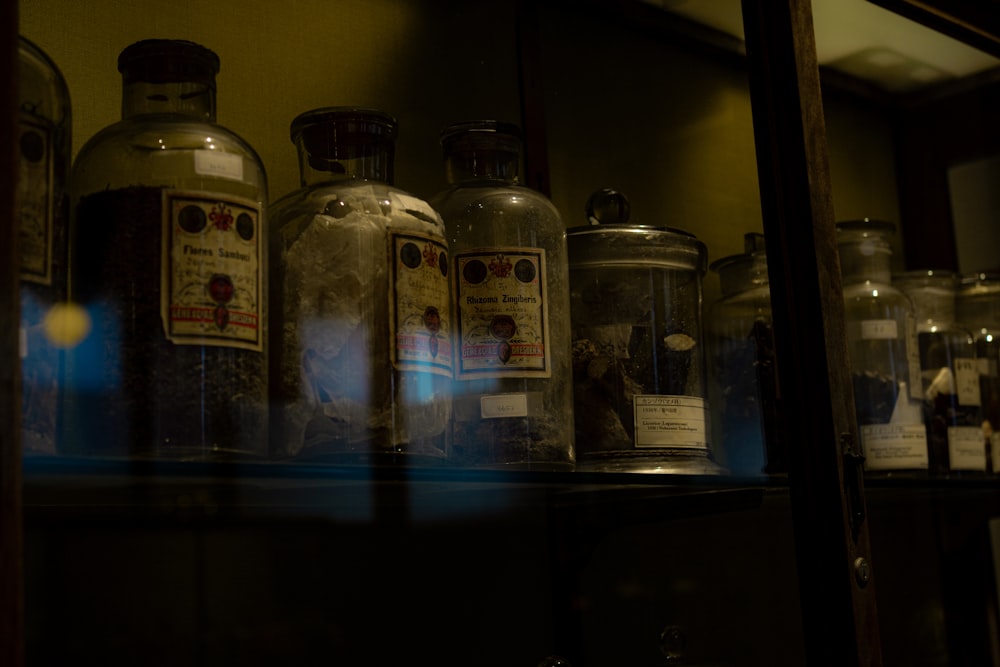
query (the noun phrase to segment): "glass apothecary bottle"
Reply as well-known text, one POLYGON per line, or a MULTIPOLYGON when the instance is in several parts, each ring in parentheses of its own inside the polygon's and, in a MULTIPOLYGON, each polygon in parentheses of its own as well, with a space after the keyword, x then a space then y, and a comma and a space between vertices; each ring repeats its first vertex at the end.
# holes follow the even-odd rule
POLYGON ((456 341, 453 438, 450 459, 460 466, 572 469, 575 463, 568 274, 565 227, 556 208, 544 195, 518 183, 522 140, 519 128, 508 123, 488 120, 458 123, 445 128, 441 137, 448 187, 429 200, 444 219, 451 251, 456 341))
POLYGON ((777 407, 779 398, 771 301, 764 238, 760 233, 746 233, 744 237, 744 253, 717 259, 708 267, 719 276, 721 296, 708 309, 706 316, 706 347, 708 351, 710 413, 712 417, 712 431, 720 461, 733 474, 783 473, 786 469, 779 436, 777 407))
POLYGON ((845 302, 845 318, 849 365, 851 370, 856 414, 867 471, 880 474, 913 474, 926 476, 928 469, 928 446, 922 415, 922 393, 913 304, 909 297, 891 284, 891 235, 896 227, 891 222, 868 219, 837 222, 838 248, 845 302))
POLYGON ((63 346, 70 342, 73 333, 62 326, 67 312, 68 188, 71 151, 71 104, 67 84, 58 67, 44 51, 21 35, 18 46, 19 74, 18 140, 18 239, 20 255, 20 319, 22 398, 22 447, 25 456, 56 454, 59 390, 63 346))
POLYGON ((392 185, 397 123, 395 117, 374 109, 331 107, 306 111, 291 122, 291 136, 299 155, 301 188, 276 201, 271 208, 273 324, 275 360, 275 441, 281 455, 369 463, 439 463, 445 460, 451 413, 452 354, 448 248, 441 218, 428 203, 392 185))
POLYGON ((959 325, 971 331, 974 340, 982 409, 982 428, 987 447, 988 469, 994 474, 1000 474, 1000 401, 1000 273, 986 272, 975 272, 960 276, 956 302, 956 319, 959 325))
POLYGON ((265 457, 267 452, 267 303, 265 226, 266 178, 260 158, 246 141, 216 122, 216 77, 220 62, 212 50, 185 40, 151 39, 127 46, 117 59, 122 81, 122 119, 98 132, 80 149, 72 170, 71 297, 86 310, 91 333, 68 354, 64 443, 70 453, 188 458, 265 457))
POLYGON ((892 276, 892 283, 913 301, 918 347, 924 419, 928 439, 930 472, 940 475, 962 472, 986 472, 986 449, 983 437, 979 378, 974 340, 970 332, 956 324, 956 303, 957 277, 954 272, 938 270, 920 270, 898 273, 892 276))
POLYGON ((711 456, 705 359, 702 329, 702 279, 706 269, 707 249, 695 236, 678 229, 629 223, 623 194, 607 188, 592 195, 586 204, 589 225, 570 228, 567 233, 570 273, 570 317, 572 325, 574 399, 578 470, 681 474, 717 474, 723 471, 711 456))

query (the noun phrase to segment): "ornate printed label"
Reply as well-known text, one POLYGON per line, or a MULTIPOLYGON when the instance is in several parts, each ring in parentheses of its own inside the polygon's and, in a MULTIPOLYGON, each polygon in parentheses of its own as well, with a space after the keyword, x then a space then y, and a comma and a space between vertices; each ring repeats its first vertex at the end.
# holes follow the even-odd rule
POLYGON ((390 298, 391 325, 395 342, 393 346, 393 364, 398 370, 425 371, 452 377, 452 359, 450 309, 448 282, 448 254, 445 244, 439 239, 411 232, 390 234, 392 254, 392 272, 390 298))
POLYGON ((547 286, 545 282, 545 253, 542 248, 479 248, 455 256, 455 289, 458 319, 458 354, 456 375, 458 379, 513 377, 546 378, 552 376, 548 345, 547 286))
POLYGON ((19 122, 19 168, 18 187, 20 220, 19 239, 21 258, 20 275, 22 279, 46 285, 51 285, 52 234, 53 214, 53 161, 52 128, 23 114, 19 122))
POLYGON ((262 323, 261 210, 256 202, 213 193, 163 190, 164 217, 161 298, 161 312, 166 337, 176 344, 224 346, 262 351, 262 323))
POLYGON ((894 424, 862 425, 861 436, 866 470, 925 469, 929 466, 925 425, 921 424, 900 425, 894 424))
POLYGON ((707 449, 706 429, 707 413, 705 400, 699 397, 685 396, 650 395, 636 395, 634 401, 635 447, 642 448, 669 447, 691 449, 707 449))

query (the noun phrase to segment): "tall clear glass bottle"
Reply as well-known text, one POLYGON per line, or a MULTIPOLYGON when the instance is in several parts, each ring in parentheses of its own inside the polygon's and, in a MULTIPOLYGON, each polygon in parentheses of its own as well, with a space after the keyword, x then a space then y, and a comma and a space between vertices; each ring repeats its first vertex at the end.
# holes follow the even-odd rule
POLYGON ((913 302, 891 283, 891 253, 890 236, 896 227, 892 222, 862 219, 837 223, 839 253, 845 302, 846 337, 853 384, 856 413, 867 471, 882 474, 909 474, 926 475, 928 470, 928 446, 921 408, 922 396, 913 302))
POLYGON ((448 250, 441 218, 428 203, 392 185, 397 123, 393 116, 374 109, 332 107, 306 111, 291 122, 291 136, 299 154, 301 188, 277 200, 270 209, 274 346, 275 442, 280 455, 362 462, 434 463, 444 461, 451 413, 452 348, 448 250))
POLYGON ((710 374, 709 391, 714 437, 719 444, 721 462, 734 474, 782 473, 786 470, 777 427, 778 388, 772 311, 763 234, 749 233, 744 236, 744 253, 716 259, 709 267, 719 275, 721 295, 708 309, 706 320, 706 339, 710 374))
POLYGON ((976 359, 980 385, 980 395, 983 413, 982 430, 987 446, 988 468, 994 474, 1000 474, 1000 273, 986 272, 976 272, 960 276, 956 304, 956 318, 959 324, 972 332, 976 349, 976 359))
POLYGON ((18 190, 19 210, 21 375, 22 379, 22 445, 25 456, 56 454, 59 389, 63 347, 67 342, 67 332, 60 324, 66 311, 67 283, 68 212, 67 193, 71 151, 71 104, 67 84, 60 70, 44 51, 22 35, 19 40, 18 190))
POLYGON ((937 270, 900 272, 892 277, 893 284, 911 298, 914 308, 918 345, 924 418, 928 439, 930 471, 938 475, 966 472, 986 472, 986 448, 983 438, 979 378, 974 340, 970 332, 956 324, 956 299, 957 277, 953 272, 937 270))
POLYGON ((518 183, 521 154, 520 128, 504 122, 488 120, 458 123, 445 128, 441 136, 448 188, 429 199, 444 219, 452 254, 453 296, 455 302, 456 342, 452 460, 459 465, 543 469, 572 469, 575 461, 571 350, 566 229, 555 206, 543 195, 518 183))
POLYGON ((191 458, 224 457, 264 457, 267 452, 267 305, 265 225, 266 177, 260 158, 246 141, 216 122, 216 77, 220 61, 212 50, 188 41, 152 39, 132 44, 122 51, 117 62, 123 83, 121 120, 101 130, 81 148, 72 170, 71 297, 86 309, 92 330, 68 357, 65 444, 72 453, 191 458))

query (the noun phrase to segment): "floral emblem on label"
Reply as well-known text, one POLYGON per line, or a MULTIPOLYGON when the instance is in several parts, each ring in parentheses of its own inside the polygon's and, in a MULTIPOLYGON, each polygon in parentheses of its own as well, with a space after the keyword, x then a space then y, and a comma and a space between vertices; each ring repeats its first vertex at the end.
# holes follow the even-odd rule
POLYGON ((429 267, 436 268, 438 261, 438 252, 435 247, 428 243, 424 247, 422 254, 425 261, 429 267))
POLYGON ((502 254, 498 254, 489 262, 489 270, 495 277, 502 278, 509 276, 513 268, 513 266, 509 260, 502 254))
POLYGON ((234 219, 230 209, 225 204, 220 202, 213 206, 211 213, 209 215, 209 219, 215 227, 221 231, 227 231, 231 229, 234 223, 234 219))

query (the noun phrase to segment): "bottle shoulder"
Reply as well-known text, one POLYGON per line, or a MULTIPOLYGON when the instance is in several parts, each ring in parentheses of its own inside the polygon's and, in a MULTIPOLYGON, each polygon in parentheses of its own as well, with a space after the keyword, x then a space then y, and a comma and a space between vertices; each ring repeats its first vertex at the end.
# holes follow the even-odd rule
POLYGON ((526 225, 565 234, 565 226, 555 205, 543 194, 526 187, 512 184, 473 184, 453 186, 434 195, 428 201, 441 215, 446 225, 463 224, 467 222, 471 224, 502 220, 505 226, 526 225))
POLYGON ((358 180, 342 180, 304 186, 275 200, 269 209, 269 217, 274 231, 297 229, 311 221, 322 222, 329 230, 342 229, 344 225, 359 224, 375 225, 382 228, 419 232, 444 238, 444 222, 436 210, 426 201, 404 190, 381 182, 358 180))
POLYGON ((211 182, 217 178, 222 186, 227 182, 240 182, 266 194, 266 174, 263 162, 254 148, 236 133, 217 123, 201 122, 183 116, 160 114, 127 118, 104 127, 85 142, 73 163, 74 190, 79 194, 101 189, 125 187, 134 185, 175 186, 199 181, 198 189, 211 189, 211 182))

